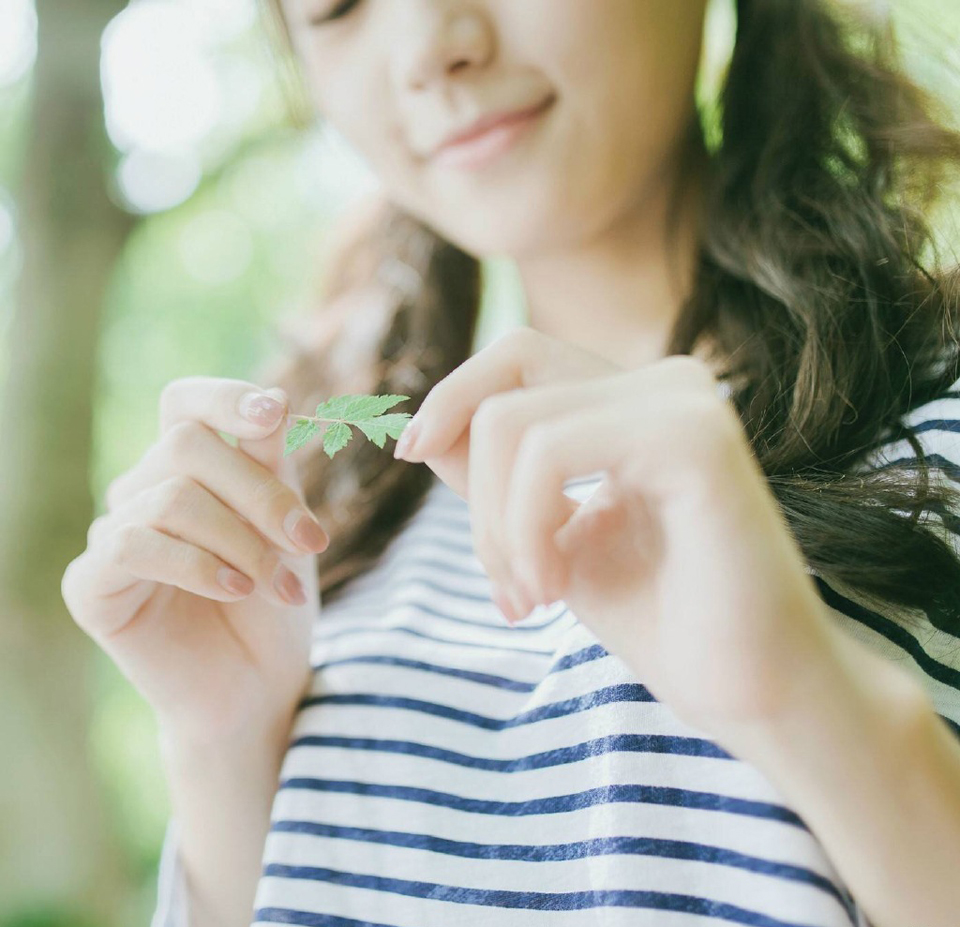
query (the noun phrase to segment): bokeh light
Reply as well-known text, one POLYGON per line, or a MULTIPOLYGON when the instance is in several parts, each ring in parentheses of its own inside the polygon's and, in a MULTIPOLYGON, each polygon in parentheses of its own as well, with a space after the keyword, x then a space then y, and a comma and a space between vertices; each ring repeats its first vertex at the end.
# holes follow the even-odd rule
POLYGON ((139 148, 175 153, 195 147, 219 117, 221 104, 220 88, 213 67, 206 54, 203 32, 197 19, 174 0, 142 0, 132 4, 110 22, 102 37, 102 76, 108 133, 115 146, 123 151, 139 148))
POLYGON ((136 148, 122 159, 117 170, 118 185, 127 205, 133 211, 148 213, 169 209, 183 202, 195 191, 201 180, 202 172, 198 158, 190 152, 173 154, 136 148))
POLYGON ((102 37, 101 73, 107 131, 115 147, 124 154, 117 172, 117 187, 128 210, 146 214, 170 209, 190 198, 202 179, 207 160, 232 147, 247 128, 263 97, 264 76, 247 54, 231 49, 231 45, 250 33, 258 18, 255 0, 135 0, 110 22, 102 37))
POLYGON ((15 205, 12 198, 6 189, 0 187, 0 258, 4 257, 14 244, 16 231, 15 212, 15 205))
POLYGON ((32 66, 37 52, 37 20, 33 0, 1 0, 0 5, 0 88, 16 83, 25 76, 32 66))

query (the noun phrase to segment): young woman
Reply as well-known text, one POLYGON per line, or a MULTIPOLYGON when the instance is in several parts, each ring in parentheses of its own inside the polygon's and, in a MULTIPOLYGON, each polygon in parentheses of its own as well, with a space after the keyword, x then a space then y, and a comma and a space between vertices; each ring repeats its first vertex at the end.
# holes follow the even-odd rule
POLYGON ((742 0, 715 145, 694 98, 706 0, 287 0, 273 10, 295 50, 312 104, 376 169, 384 190, 345 226, 316 330, 298 336, 293 358, 263 377, 279 402, 242 405, 255 383, 199 377, 171 382, 160 399, 161 438, 134 469, 114 480, 87 549, 64 575, 64 596, 78 622, 104 647, 157 711, 174 812, 164 846, 156 927, 233 927, 277 923, 332 927, 562 924, 955 927, 960 914, 960 352, 957 272, 928 268, 929 214, 960 151, 960 138, 899 67, 882 20, 819 0, 742 0), (283 458, 286 417, 343 392, 409 395, 416 415, 393 457, 361 437, 330 459, 317 447, 283 458), (482 256, 516 260, 530 324, 473 351, 482 256), (285 533, 302 513, 326 527, 301 534, 285 533))

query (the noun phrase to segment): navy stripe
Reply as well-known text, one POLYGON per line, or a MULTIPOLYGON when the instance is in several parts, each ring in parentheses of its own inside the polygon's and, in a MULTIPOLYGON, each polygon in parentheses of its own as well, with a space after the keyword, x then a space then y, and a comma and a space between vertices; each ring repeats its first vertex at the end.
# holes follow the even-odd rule
POLYGON ((927 675, 953 688, 960 689, 960 671, 938 661, 926 653, 918 641, 901 626, 893 621, 845 597, 832 588, 819 575, 813 578, 820 589, 821 596, 828 605, 877 632, 910 654, 927 675))
MULTIPOLYGON (((395 570, 399 570, 400 566, 410 566, 414 565, 428 567, 438 573, 445 573, 458 579, 471 579, 482 580, 488 578, 482 567, 477 569, 469 570, 441 560, 433 560, 424 550, 417 553, 411 553, 406 560, 400 561, 391 567, 395 570)), ((464 598, 475 598, 478 602, 482 596, 464 596, 464 598)), ((411 543, 410 548, 414 547, 411 543)))
POLYGON ((618 734, 594 739, 568 746, 512 759, 502 759, 474 756, 422 743, 393 739, 359 738, 330 735, 305 735, 292 741, 288 747, 314 747, 377 751, 428 758, 464 767, 504 773, 511 773, 569 764, 612 752, 673 754, 724 759, 734 758, 711 740, 674 735, 618 734))
MULTIPOLYGON (((501 624, 488 620, 470 619, 456 616, 449 611, 439 610, 424 603, 423 598, 415 593, 406 598, 377 599, 376 604, 380 607, 388 603, 393 607, 413 607, 421 612, 450 623, 506 631, 522 630, 535 632, 554 625, 558 620, 568 614, 569 610, 559 599, 561 606, 557 614, 536 623, 526 622, 510 627, 505 621, 501 624)), ((495 608, 489 594, 472 595, 455 592, 452 588, 442 586, 429 579, 426 574, 406 577, 405 583, 409 585, 416 583, 427 587, 436 594, 446 595, 456 601, 468 601, 473 604, 483 604, 495 608)), ((342 607, 339 612, 346 615, 369 612, 373 602, 362 600, 366 593, 361 592, 358 596, 360 601, 342 607)), ((552 602, 549 608, 556 607, 552 602)))
MULTIPOLYGON (((470 527, 469 520, 465 518, 455 521, 426 523, 411 531, 408 537, 409 543, 405 549, 416 551, 416 547, 422 546, 442 552, 453 552, 468 557, 477 557, 472 542, 463 542, 464 531, 469 538, 470 527), (442 533, 437 529, 442 528, 446 529, 446 533, 442 533)), ((480 579, 485 576, 481 564, 471 569, 458 568, 444 561, 443 566, 456 571, 461 575, 480 579)), ((415 552, 409 561, 396 561, 396 565, 402 563, 421 560, 415 552)), ((434 564, 440 561, 429 561, 434 564)))
POLYGON ((945 716, 937 714, 947 725, 950 730, 960 739, 960 724, 945 716))
MULTIPOLYGON (((441 619, 445 622, 510 632, 520 631, 537 632, 554 624, 568 613, 569 609, 563 604, 557 614, 537 623, 523 622, 512 627, 504 621, 502 625, 492 623, 488 620, 469 619, 455 616, 448 611, 435 608, 425 603, 422 597, 414 594, 404 598, 390 598, 390 604, 394 607, 412 607, 423 613, 441 619)), ((411 584, 415 582, 429 588, 435 593, 446 595, 455 600, 485 603, 494 607, 490 595, 469 595, 444 588, 424 576, 408 577, 406 582, 411 584)), ((367 610, 370 605, 361 603, 345 607, 343 610, 348 613, 367 610)))
POLYGON ((398 633, 406 634, 436 643, 449 644, 459 647, 477 648, 508 653, 549 657, 554 656, 556 650, 543 650, 505 645, 497 645, 451 639, 405 627, 390 626, 381 624, 369 624, 361 626, 355 625, 344 630, 314 635, 314 641, 326 641, 348 636, 365 635, 371 632, 398 633))
MULTIPOLYGON (((313 668, 317 670, 339 665, 359 663, 405 667, 463 679, 507 690, 530 693, 543 683, 542 677, 535 682, 520 681, 492 674, 441 665, 434 663, 390 655, 377 654, 343 658, 324 662, 313 668)), ((591 645, 574 653, 563 657, 555 662, 546 675, 551 675, 610 655, 601 645, 591 645)))
POLYGON ((365 795, 446 807, 463 812, 491 815, 522 816, 572 812, 598 805, 617 803, 638 803, 675 806, 696 810, 715 811, 773 820, 808 830, 800 816, 786 807, 772 803, 694 790, 636 784, 612 784, 579 792, 522 801, 489 800, 469 798, 435 790, 416 787, 308 777, 291 777, 281 781, 278 790, 292 789, 365 795))
MULTIPOLYGON (((407 559, 391 564, 387 567, 387 572, 399 571, 401 567, 408 568, 412 566, 424 566, 435 572, 442 573, 461 581, 465 579, 473 579, 479 581, 489 580, 488 576, 480 569, 465 569, 446 562, 430 558, 424 551, 423 553, 410 555, 407 559)), ((418 543, 426 547, 446 551, 458 545, 448 538, 438 538, 435 544, 429 544, 418 539, 418 543)), ((490 601, 489 596, 464 594, 458 591, 456 597, 471 601, 490 601)), ((459 549, 465 554, 473 554, 473 548, 465 545, 459 545, 459 549)), ((358 596, 364 595, 366 590, 359 590, 358 596)), ((408 549, 415 547, 411 541, 408 549)), ((470 530, 464 526, 464 530, 470 530)))
POLYGON ((632 683, 620 683, 564 700, 547 704, 508 718, 497 718, 421 699, 372 693, 339 693, 308 696, 299 702, 301 708, 318 705, 369 705, 398 708, 430 714, 485 729, 498 731, 585 711, 603 705, 618 702, 653 702, 657 701, 644 685, 632 683))
POLYGON ((269 907, 255 911, 254 922, 278 923, 300 925, 304 927, 395 927, 381 922, 362 921, 331 915, 296 911, 292 909, 269 907))
POLYGON ((560 844, 485 844, 451 840, 426 834, 342 826, 295 820, 280 820, 273 823, 270 830, 338 839, 353 840, 428 851, 465 858, 539 862, 565 861, 609 855, 637 855, 718 864, 809 885, 829 894, 846 907, 847 900, 832 881, 804 867, 772 861, 720 847, 689 841, 627 836, 605 837, 560 844))
MULTIPOLYGON (((906 418, 896 425, 891 427, 888 434, 878 446, 890 445, 907 440, 910 434, 919 434, 930 431, 960 432, 960 420, 948 419, 930 419, 921 421, 914 424, 908 424, 906 418)), ((914 409, 907 416, 912 416, 914 409)))
POLYGON ((459 678, 485 685, 517 692, 533 692, 537 687, 539 682, 525 682, 491 674, 451 667, 400 657, 385 655, 373 655, 344 658, 321 663, 317 670, 347 664, 373 664, 403 667, 459 678))
MULTIPOLYGON (((936 452, 931 454, 925 454, 926 465, 943 470, 947 476, 956 481, 960 481, 960 466, 959 466, 936 452)), ((877 465, 873 469, 881 471, 906 465, 918 465, 919 459, 914 456, 909 456, 877 465)))
POLYGON ((932 430, 944 431, 960 433, 960 420, 930 419, 912 426, 912 430, 916 433, 920 433, 932 430))
POLYGON ((593 644, 571 654, 566 655, 557 661, 550 672, 557 672, 571 668, 584 663, 590 662, 610 656, 609 652, 600 644, 593 644))
MULTIPOLYGON (((559 911, 587 910, 601 907, 616 906, 682 912, 715 918, 753 927, 813 927, 792 921, 788 922, 734 905, 697 896, 666 892, 625 890, 599 890, 576 892, 532 892, 477 889, 378 876, 317 867, 270 864, 263 869, 263 876, 329 882, 347 886, 453 903, 481 905, 503 908, 544 909, 559 911)), ((258 911, 254 919, 263 919, 258 911)))

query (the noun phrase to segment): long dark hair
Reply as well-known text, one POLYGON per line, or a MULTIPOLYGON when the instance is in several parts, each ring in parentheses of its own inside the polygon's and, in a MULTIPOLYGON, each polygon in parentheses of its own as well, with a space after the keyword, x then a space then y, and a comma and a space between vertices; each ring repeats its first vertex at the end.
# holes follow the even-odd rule
MULTIPOLYGON (((749 441, 808 564, 815 573, 871 601, 921 609, 939 629, 960 636, 960 562, 946 535, 920 516, 937 512, 947 530, 959 529, 960 487, 934 478, 919 441, 901 417, 960 380, 960 272, 942 269, 928 217, 960 159, 960 140, 941 104, 904 73, 892 25, 851 9, 844 12, 822 0, 738 0, 737 40, 718 103, 720 142, 708 152, 699 109, 681 146, 675 206, 688 177, 704 178, 702 235, 694 288, 677 318, 666 354, 688 354, 704 338, 726 365, 734 401, 749 441), (857 464, 882 441, 907 439, 917 458, 891 467, 859 470, 857 464), (929 249, 934 270, 921 263, 929 249)), ((290 352, 270 370, 270 383, 286 388, 294 411, 307 411, 328 395, 349 392, 406 394, 412 398, 396 410, 415 411, 429 389, 470 355, 481 291, 481 264, 417 219, 374 197, 345 224, 317 310, 323 335, 312 340, 290 339, 290 352), (358 350, 356 332, 369 333, 358 350)), ((357 440, 330 461, 319 448, 300 457, 307 500, 331 532, 332 544, 319 559, 321 595, 328 598, 373 561, 420 505, 433 476, 428 467, 399 461, 367 441, 357 440)), ((267 27, 289 44, 289 35, 274 0, 266 0, 267 27)), ((277 58, 289 70, 293 54, 288 44, 277 58)))

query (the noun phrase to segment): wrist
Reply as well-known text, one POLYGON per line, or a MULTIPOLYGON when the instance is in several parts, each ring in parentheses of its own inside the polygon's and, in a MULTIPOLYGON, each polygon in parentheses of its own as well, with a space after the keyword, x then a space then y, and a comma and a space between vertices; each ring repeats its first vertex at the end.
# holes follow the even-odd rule
POLYGON ((888 752, 892 761, 909 753, 903 749, 925 725, 930 711, 928 696, 919 682, 903 668, 876 653, 836 625, 826 625, 822 645, 806 660, 798 661, 784 677, 784 697, 778 700, 776 710, 762 715, 757 721, 728 732, 729 749, 767 772, 774 779, 782 783, 800 774, 800 770, 812 770, 816 757, 841 756, 855 743, 868 750, 888 752))
POLYGON ((266 709, 257 713, 246 712, 242 717, 228 717, 216 719, 193 717, 188 720, 168 718, 157 713, 157 730, 161 746, 168 750, 196 754, 236 751, 256 747, 262 748, 266 744, 278 747, 285 742, 293 723, 298 706, 294 705, 284 709, 266 709))
POLYGON ((234 730, 198 733, 192 730, 160 724, 158 731, 159 752, 171 783, 181 780, 202 777, 210 780, 218 778, 238 783, 245 781, 258 791, 269 789, 271 794, 275 787, 290 735, 292 715, 253 719, 244 727, 234 730))
POLYGON ((955 739, 938 717, 921 679, 837 627, 833 651, 808 673, 807 684, 777 717, 735 732, 728 749, 762 773, 823 845, 842 878, 868 912, 885 912, 890 924, 955 923, 944 912, 952 911, 945 889, 943 861, 957 858, 960 811, 957 786, 960 758, 955 739), (904 884, 915 889, 904 894, 904 884), (899 876, 891 883, 891 871, 899 876))
POLYGON ((289 735, 289 719, 260 719, 233 733, 220 731, 214 736, 163 726, 159 732, 160 752, 168 787, 171 812, 180 824, 178 850, 185 874, 191 922, 215 924, 249 924, 266 840, 269 832, 271 807, 279 785, 279 775, 289 735))

